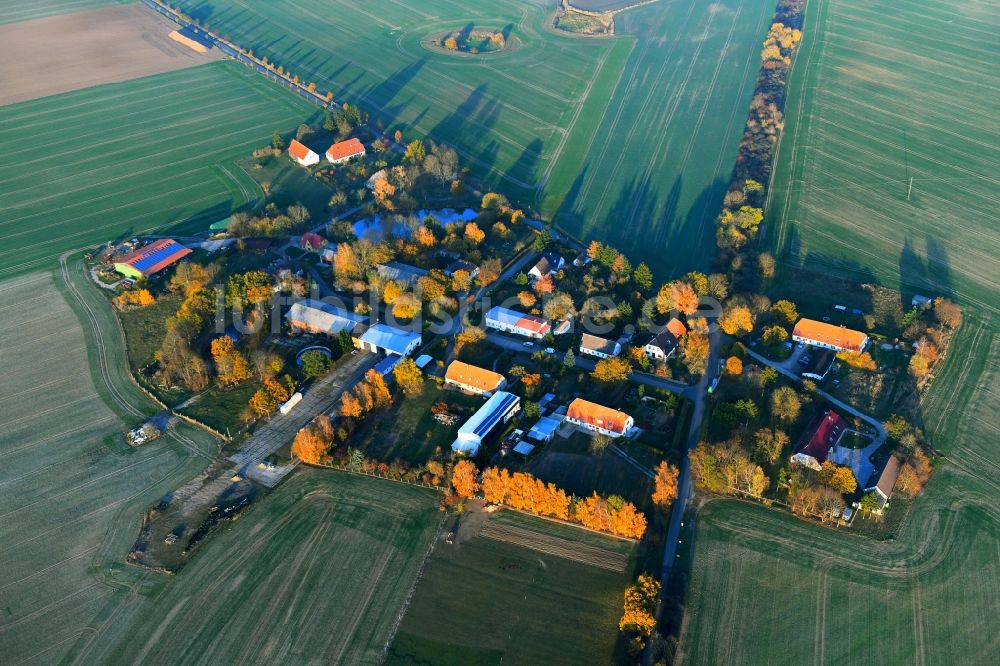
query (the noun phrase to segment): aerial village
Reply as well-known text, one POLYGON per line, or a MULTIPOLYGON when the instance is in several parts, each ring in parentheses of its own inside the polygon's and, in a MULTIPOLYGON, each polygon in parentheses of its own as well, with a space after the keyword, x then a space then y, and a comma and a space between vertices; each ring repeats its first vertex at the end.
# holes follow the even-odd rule
POLYGON ((650 521, 664 521, 679 491, 679 467, 687 454, 695 489, 761 503, 837 529, 885 533, 885 515, 900 497, 904 509, 932 473, 919 430, 899 415, 882 416, 883 406, 910 396, 944 353, 962 314, 950 301, 915 294, 906 310, 899 294, 872 287, 871 310, 821 300, 771 299, 747 287, 773 278, 775 267, 764 257, 738 272, 694 273, 658 285, 650 268, 599 242, 582 243, 527 217, 499 194, 480 190, 447 146, 377 133, 356 109, 332 110, 323 129, 301 126, 293 139, 280 134, 242 163, 268 196, 265 204, 169 237, 137 237, 111 242, 89 256, 90 273, 119 310, 134 378, 165 410, 126 435, 135 447, 153 440, 177 418, 210 430, 225 442, 219 454, 227 458, 197 484, 220 483, 217 495, 191 492, 202 504, 153 508, 130 557, 134 563, 171 570, 181 567, 197 544, 303 465, 383 478, 440 490, 442 509, 461 517, 471 501, 534 513, 628 539, 643 540, 650 521), (180 522, 194 512, 202 521, 180 522))

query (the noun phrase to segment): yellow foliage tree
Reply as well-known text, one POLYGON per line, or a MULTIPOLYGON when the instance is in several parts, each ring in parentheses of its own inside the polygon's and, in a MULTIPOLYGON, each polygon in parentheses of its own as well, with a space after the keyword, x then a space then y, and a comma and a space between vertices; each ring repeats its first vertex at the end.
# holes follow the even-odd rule
POLYGON ((332 446, 332 441, 328 438, 318 429, 310 425, 297 432, 292 444, 291 451, 293 455, 308 464, 317 464, 332 446))
POLYGON ((397 382, 405 395, 412 397, 420 394, 423 389, 424 383, 424 377, 422 372, 412 359, 406 358, 393 369, 393 374, 397 382))
POLYGON ((732 336, 740 337, 749 333, 753 330, 755 321, 752 313, 748 307, 744 306, 727 307, 723 314, 719 319, 718 323, 725 333, 732 336))
POLYGON ((665 461, 661 461, 660 465, 656 468, 655 484, 654 491, 652 495, 652 499, 655 504, 663 508, 669 507, 677 497, 678 489, 677 483, 679 472, 678 468, 669 464, 665 461))
POLYGON ((631 371, 631 366, 627 361, 619 357, 606 358, 597 362, 591 376, 596 380, 603 383, 618 383, 626 381, 631 371))
POLYGON ((452 487, 459 496, 469 498, 473 497, 480 486, 477 480, 478 470, 474 464, 468 460, 460 460, 455 465, 452 476, 452 487))
POLYGON ((659 581, 651 576, 643 574, 639 578, 636 584, 629 586, 626 590, 624 596, 624 612, 619 624, 620 630, 643 636, 649 636, 656 624, 655 613, 659 600, 661 586, 659 581))
POLYGON ((474 222, 469 222, 464 229, 464 237, 475 245, 479 245, 485 238, 485 232, 474 222))

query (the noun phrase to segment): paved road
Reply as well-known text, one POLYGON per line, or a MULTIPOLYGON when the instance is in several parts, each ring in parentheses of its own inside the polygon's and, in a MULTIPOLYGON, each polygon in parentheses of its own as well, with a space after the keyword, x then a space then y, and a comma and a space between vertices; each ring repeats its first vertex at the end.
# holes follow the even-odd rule
MULTIPOLYGON (((665 543, 664 556, 661 572, 662 594, 667 593, 669 579, 673 565, 677 557, 677 549, 684 514, 693 495, 693 489, 687 453, 698 445, 708 399, 708 387, 718 373, 718 360, 722 336, 718 328, 713 325, 713 330, 710 335, 710 353, 706 372, 693 389, 691 422, 689 427, 686 450, 680 466, 678 481, 678 496, 673 505, 665 543)), ((662 605, 658 612, 662 612, 662 605)))
POLYGON ((307 424, 317 415, 331 412, 336 406, 343 391, 352 387, 379 360, 379 356, 364 352, 351 356, 339 367, 313 384, 303 395, 303 399, 286 416, 276 412, 269 421, 257 429, 241 448, 228 459, 240 465, 255 465, 261 462, 291 440, 297 431, 307 424))
MULTIPOLYGON (((692 400, 696 399, 699 389, 699 385, 688 385, 678 381, 642 372, 633 372, 628 376, 631 381, 651 387, 668 391, 692 400)), ((500 348, 515 352, 531 353, 545 349, 544 344, 536 341, 531 348, 525 346, 525 340, 501 334, 490 330, 487 334, 487 341, 500 348)), ((577 354, 575 358, 575 367, 587 371, 592 371, 597 363, 594 359, 577 354)), ((561 362, 566 354, 558 351, 552 356, 561 362)))

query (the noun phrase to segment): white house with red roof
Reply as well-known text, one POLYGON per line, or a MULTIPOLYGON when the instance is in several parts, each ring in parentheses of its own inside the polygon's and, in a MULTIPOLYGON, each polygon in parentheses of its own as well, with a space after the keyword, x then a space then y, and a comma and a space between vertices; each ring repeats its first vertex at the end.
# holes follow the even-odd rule
POLYGON ((337 164, 345 162, 353 158, 366 155, 365 147, 359 139, 355 138, 351 138, 344 141, 338 142, 331 145, 326 152, 326 158, 330 163, 337 164))
POLYGON ((487 328, 533 338, 540 339, 551 332, 551 325, 546 320, 503 307, 496 306, 487 312, 484 318, 484 323, 487 328))
POLYGON ((299 164, 303 166, 310 166, 319 163, 319 155, 297 140, 292 140, 289 145, 288 152, 291 158, 299 164))

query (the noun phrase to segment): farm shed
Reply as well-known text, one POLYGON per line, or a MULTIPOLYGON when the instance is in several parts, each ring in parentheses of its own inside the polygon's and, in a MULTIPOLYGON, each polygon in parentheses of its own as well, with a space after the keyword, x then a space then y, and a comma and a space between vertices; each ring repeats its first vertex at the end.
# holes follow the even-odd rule
POLYGON ((372 326, 360 336, 358 340, 360 348, 369 350, 373 352, 383 352, 390 355, 407 356, 415 350, 422 342, 421 335, 416 332, 399 329, 380 323, 372 326))
POLYGON ((384 264, 378 264, 375 268, 378 275, 384 279, 391 280, 409 287, 413 286, 418 278, 425 276, 428 272, 421 268, 398 262, 388 262, 384 264))
POLYGON ((550 441, 561 424, 561 420, 551 417, 546 416, 540 418, 538 422, 532 426, 527 435, 528 438, 538 442, 546 443, 550 441))
POLYGON ((193 252, 172 239, 161 239, 134 251, 117 260, 114 264, 114 269, 121 274, 137 279, 150 276, 175 263, 193 252))
POLYGON ((621 352, 621 346, 618 342, 609 340, 595 335, 584 333, 578 350, 583 354, 600 358, 605 359, 618 356, 621 352))
POLYGON ((367 317, 312 299, 304 299, 293 304, 286 315, 286 319, 291 327, 311 333, 320 333, 332 336, 345 329, 351 331, 359 324, 363 324, 369 321, 367 317))
POLYGON ((366 152, 364 145, 356 138, 352 138, 332 144, 326 152, 326 158, 330 163, 337 164, 347 161, 355 157, 364 156, 366 152))
POLYGON ((486 327, 502 331, 539 339, 543 337, 551 331, 551 325, 545 320, 513 310, 496 306, 486 313, 484 320, 486 327))
POLYGON ((477 452, 483 441, 498 425, 508 422, 519 409, 520 397, 504 391, 498 391, 459 429, 458 436, 452 446, 453 451, 474 456, 477 452))

